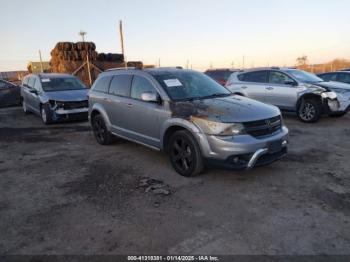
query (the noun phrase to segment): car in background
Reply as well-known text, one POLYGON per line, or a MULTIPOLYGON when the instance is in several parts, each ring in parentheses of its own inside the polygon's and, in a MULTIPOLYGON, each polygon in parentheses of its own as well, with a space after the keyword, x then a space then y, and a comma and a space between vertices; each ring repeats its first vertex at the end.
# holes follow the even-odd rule
POLYGON ((20 86, 14 84, 5 80, 1 79, 0 80, 0 107, 3 107, 16 105, 20 105, 21 100, 20 91, 21 90, 20 86))
POLYGON ((232 74, 227 83, 226 86, 231 92, 277 106, 281 109, 287 111, 292 111, 296 112, 301 121, 310 123, 318 121, 322 114, 327 114, 331 116, 343 116, 350 110, 350 86, 342 83, 332 82, 327 82, 313 74, 298 69, 271 67, 273 68, 265 68, 240 71, 232 74))
POLYGON ((76 77, 68 74, 32 74, 28 75, 23 79, 21 92, 23 111, 27 113, 31 112, 40 116, 44 124, 49 124, 55 121, 73 119, 87 119, 88 115, 88 90, 84 84, 76 77))
POLYGON ((237 71, 238 70, 228 69, 208 69, 208 70, 204 72, 204 73, 216 81, 220 84, 224 86, 225 86, 226 83, 231 74, 237 71))
POLYGON ((350 84, 350 71, 338 71, 336 72, 330 72, 326 73, 318 74, 319 77, 326 81, 331 81, 342 82, 348 84, 350 84))
POLYGON ((113 135, 159 150, 167 152, 172 166, 182 176, 192 176, 198 174, 203 170, 205 164, 212 164, 234 169, 246 169, 271 163, 283 157, 287 152, 288 129, 283 125, 280 110, 276 107, 232 94, 225 88, 209 77, 202 73, 191 70, 157 68, 140 70, 130 69, 108 71, 100 74, 89 92, 89 116, 93 132, 98 143, 105 145, 110 144, 113 135))

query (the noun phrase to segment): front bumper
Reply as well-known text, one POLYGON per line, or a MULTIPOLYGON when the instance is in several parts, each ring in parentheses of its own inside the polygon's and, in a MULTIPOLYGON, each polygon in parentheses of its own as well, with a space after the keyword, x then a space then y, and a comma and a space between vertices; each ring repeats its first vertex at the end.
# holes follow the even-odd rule
POLYGON ((57 121, 58 120, 69 119, 73 120, 88 119, 88 108, 78 108, 76 109, 68 109, 70 110, 63 109, 59 109, 53 110, 53 115, 52 113, 53 120, 57 121))
POLYGON ((288 135, 289 131, 284 125, 280 131, 270 136, 262 138, 258 138, 248 135, 242 135, 230 137, 225 137, 213 136, 201 134, 197 134, 203 155, 207 160, 210 163, 234 169, 248 169, 257 166, 271 163, 281 158, 287 153, 288 135))
POLYGON ((330 113, 345 112, 350 110, 350 93, 348 92, 344 94, 338 93, 337 94, 337 99, 332 100, 330 99, 327 100, 327 105, 330 113))

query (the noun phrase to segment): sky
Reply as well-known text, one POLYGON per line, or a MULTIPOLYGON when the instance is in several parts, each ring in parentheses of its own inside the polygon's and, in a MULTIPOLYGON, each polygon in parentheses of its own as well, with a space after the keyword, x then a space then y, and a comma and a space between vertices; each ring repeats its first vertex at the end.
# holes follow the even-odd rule
POLYGON ((160 61, 161 66, 188 66, 201 71, 211 67, 246 67, 295 65, 297 57, 304 54, 308 56, 310 63, 322 63, 337 58, 350 59, 350 36, 349 32, 350 18, 350 0, 295 0, 291 1, 275 0, 215 0, 149 0, 145 1, 139 0, 29 0, 0 0, 0 71, 17 70, 26 69, 27 61, 39 61, 38 49, 42 51, 43 60, 50 60, 50 52, 58 41, 80 41, 79 30, 87 31, 86 40, 95 42, 98 52, 121 53, 118 26, 118 21, 123 20, 125 51, 126 59, 130 61, 140 60, 147 64, 156 64, 160 61))

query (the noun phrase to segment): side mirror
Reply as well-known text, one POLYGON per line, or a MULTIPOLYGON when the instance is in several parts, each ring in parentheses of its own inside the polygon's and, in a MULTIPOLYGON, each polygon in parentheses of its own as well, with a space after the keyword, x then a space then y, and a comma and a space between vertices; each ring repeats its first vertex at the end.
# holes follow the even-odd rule
POLYGON ((157 93, 149 92, 145 92, 141 94, 141 100, 147 102, 159 102, 159 97, 157 93))
POLYGON ((296 86, 297 86, 297 82, 296 82, 292 80, 286 80, 285 83, 285 85, 296 86))
POLYGON ((29 92, 34 94, 37 95, 38 95, 38 91, 34 89, 30 89, 29 92))

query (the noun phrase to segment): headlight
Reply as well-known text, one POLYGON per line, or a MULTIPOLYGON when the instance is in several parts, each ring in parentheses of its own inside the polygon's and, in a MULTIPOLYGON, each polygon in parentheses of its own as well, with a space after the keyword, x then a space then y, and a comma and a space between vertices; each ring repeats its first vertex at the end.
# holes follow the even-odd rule
POLYGON ((242 124, 238 123, 224 123, 212 121, 201 118, 195 117, 191 117, 192 122, 199 126, 202 131, 206 134, 210 135, 229 136, 244 134, 244 127, 242 124))
POLYGON ((48 101, 50 102, 51 106, 60 108, 64 107, 64 103, 59 101, 52 100, 48 101))
POLYGON ((337 94, 335 92, 331 91, 329 92, 325 92, 320 95, 324 98, 335 99, 337 98, 337 94))

